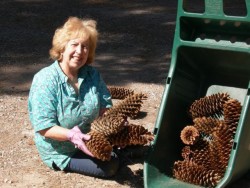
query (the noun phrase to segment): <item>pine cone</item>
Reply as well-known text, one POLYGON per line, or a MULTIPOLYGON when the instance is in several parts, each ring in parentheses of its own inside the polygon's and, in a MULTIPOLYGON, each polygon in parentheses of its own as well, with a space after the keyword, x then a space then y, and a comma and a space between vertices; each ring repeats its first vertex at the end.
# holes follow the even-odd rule
POLYGON ((227 125, 231 128, 235 128, 235 132, 240 118, 242 107, 239 101, 234 99, 231 99, 229 100, 225 103, 223 107, 224 111, 224 120, 227 125))
POLYGON ((193 126, 186 126, 181 132, 181 133, 180 137, 184 144, 191 145, 192 145, 197 142, 200 136, 199 131, 193 126))
POLYGON ((182 140, 186 140, 186 144, 190 144, 190 140, 193 145, 189 146, 185 146, 182 150, 182 155, 185 161, 179 161, 175 162, 173 171, 176 178, 191 183, 203 186, 215 186, 220 180, 223 177, 228 165, 234 137, 240 117, 242 107, 239 101, 230 98, 228 94, 220 93, 222 94, 216 94, 196 100, 190 107, 190 112, 193 118, 194 126, 201 135, 200 139, 194 143, 196 132, 192 127, 188 126, 187 130, 183 130, 182 135, 182 140), (224 114, 224 119, 218 119, 224 114))
POLYGON ((224 106, 224 121, 225 121, 224 125, 220 127, 215 131, 213 135, 214 139, 214 147, 218 148, 219 152, 218 153, 220 160, 220 169, 224 170, 225 171, 228 164, 229 158, 230 160, 230 155, 233 143, 233 141, 237 128, 240 117, 242 107, 239 101, 238 101, 234 99, 231 99, 225 103, 224 106))
POLYGON ((115 115, 105 116, 102 116, 95 120, 91 123, 91 131, 94 131, 106 135, 104 136, 108 136, 112 134, 115 134, 122 130, 127 123, 128 123, 126 119, 122 116, 119 116, 119 114, 115 115))
POLYGON ((134 94, 134 91, 133 90, 121 87, 110 87, 112 86, 108 87, 109 90, 112 97, 112 99, 125 99, 126 97, 134 94))
POLYGON ((223 173, 225 172, 229 160, 232 147, 235 129, 231 129, 227 124, 223 123, 221 126, 216 129, 212 135, 213 136, 213 140, 211 143, 211 149, 215 156, 216 154, 217 156, 217 164, 216 168, 218 172, 223 173))
POLYGON ((92 131, 87 134, 91 135, 91 139, 87 141, 85 141, 85 143, 90 152, 97 158, 103 161, 109 161, 111 158, 112 146, 108 140, 104 135, 93 131, 92 133, 92 131))
POLYGON ((178 179, 192 184, 201 185, 207 187, 212 187, 217 185, 221 178, 221 176, 213 170, 209 170, 205 168, 201 165, 197 165, 197 164, 191 161, 178 161, 174 163, 173 172, 174 177, 178 179))
POLYGON ((192 155, 192 151, 190 147, 191 146, 186 146, 182 149, 181 154, 184 160, 190 160, 190 159, 192 155))
POLYGON ((114 135, 110 135, 109 138, 110 144, 111 142, 113 146, 124 147, 128 145, 144 145, 148 143, 154 139, 154 137, 152 133, 151 133, 146 129, 143 126, 130 124, 128 126, 124 126, 126 127, 120 132, 114 135))
POLYGON ((203 165, 205 168, 210 169, 211 165, 212 162, 213 164, 213 161, 211 161, 211 157, 209 151, 210 153, 209 146, 209 142, 205 140, 200 139, 193 145, 188 148, 190 149, 188 158, 185 158, 191 160, 197 164, 198 165, 203 165))
POLYGON ((140 111, 141 106, 143 102, 141 101, 147 99, 147 96, 143 94, 134 94, 129 96, 121 102, 118 105, 114 106, 105 112, 105 116, 111 115, 112 114, 117 115, 115 114, 119 114, 132 118, 136 118, 138 114, 140 111))
POLYGON ((193 120, 194 124, 194 128, 195 127, 197 128, 199 132, 205 133, 207 135, 211 135, 215 128, 216 127, 220 125, 221 124, 221 120, 215 119, 217 118, 207 117, 198 117, 193 120))
POLYGON ((225 102, 229 100, 229 95, 226 93, 217 93, 219 94, 214 94, 210 96, 206 96, 198 100, 197 100, 191 105, 190 110, 191 115, 193 119, 197 118, 198 117, 202 117, 204 116, 209 117, 209 116, 217 118, 217 117, 221 117, 223 114, 223 106, 225 103, 225 102))

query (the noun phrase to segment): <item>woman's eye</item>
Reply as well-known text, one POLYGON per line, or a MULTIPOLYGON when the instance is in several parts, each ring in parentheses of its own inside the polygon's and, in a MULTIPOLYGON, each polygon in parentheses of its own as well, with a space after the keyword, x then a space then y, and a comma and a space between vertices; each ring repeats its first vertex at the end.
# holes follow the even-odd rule
POLYGON ((84 49, 88 49, 89 47, 86 45, 82 45, 83 50, 84 49))

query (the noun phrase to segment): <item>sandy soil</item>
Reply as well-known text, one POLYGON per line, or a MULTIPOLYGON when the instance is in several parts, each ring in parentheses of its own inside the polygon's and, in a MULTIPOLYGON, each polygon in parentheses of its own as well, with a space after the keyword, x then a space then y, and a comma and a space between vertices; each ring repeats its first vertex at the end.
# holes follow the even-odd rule
MULTIPOLYGON (((14 1, 2 0, 0 4, 0 78, 0 122, 1 126, 0 133, 0 187, 66 187, 83 188, 94 187, 134 187, 138 188, 143 187, 143 159, 128 159, 117 175, 109 180, 100 179, 76 174, 52 171, 41 162, 33 140, 33 131, 27 114, 27 99, 30 85, 34 74, 42 68, 52 63, 48 56, 48 51, 51 45, 51 41, 55 29, 59 26, 70 16, 89 17, 97 20, 100 34, 100 39, 97 51, 95 66, 99 69, 108 85, 126 87, 148 95, 148 99, 144 103, 142 107, 143 116, 133 121, 138 124, 143 125, 151 131, 153 131, 169 67, 174 32, 177 1, 159 0, 155 1, 135 0, 124 1, 98 0, 78 0, 74 1, 64 0, 18 0, 14 1)), ((242 187, 250 187, 246 179, 242 187)))

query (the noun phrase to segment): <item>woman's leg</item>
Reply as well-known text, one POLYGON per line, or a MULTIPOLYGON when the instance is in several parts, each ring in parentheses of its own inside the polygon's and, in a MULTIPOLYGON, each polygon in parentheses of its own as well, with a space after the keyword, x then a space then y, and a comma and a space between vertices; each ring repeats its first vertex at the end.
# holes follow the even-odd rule
POLYGON ((115 175, 119 167, 119 159, 115 153, 113 152, 112 152, 110 161, 102 161, 98 159, 94 158, 91 157, 80 151, 78 152, 72 156, 70 161, 66 168, 63 170, 66 172, 74 172, 82 174, 96 177, 107 178, 112 176, 115 175))

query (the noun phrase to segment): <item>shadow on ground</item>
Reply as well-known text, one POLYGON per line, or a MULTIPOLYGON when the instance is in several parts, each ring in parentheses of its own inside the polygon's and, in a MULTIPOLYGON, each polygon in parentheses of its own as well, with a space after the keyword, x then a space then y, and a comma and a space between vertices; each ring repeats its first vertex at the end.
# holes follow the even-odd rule
POLYGON ((107 84, 118 85, 122 85, 133 82, 151 83, 162 84, 167 76, 174 33, 177 1, 156 1, 134 0, 127 1, 95 0, 55 0, 51 1, 47 0, 4 0, 0 2, 0 55, 0 87, 1 93, 10 94, 28 93, 29 89, 34 73, 43 67, 53 63, 49 58, 48 52, 51 46, 51 42, 55 29, 63 24, 64 21, 70 16, 86 17, 95 19, 98 23, 98 29, 100 33, 100 38, 96 55, 95 65, 101 72, 107 84))

